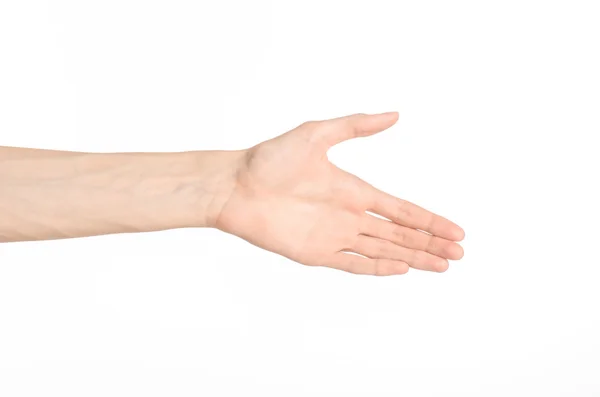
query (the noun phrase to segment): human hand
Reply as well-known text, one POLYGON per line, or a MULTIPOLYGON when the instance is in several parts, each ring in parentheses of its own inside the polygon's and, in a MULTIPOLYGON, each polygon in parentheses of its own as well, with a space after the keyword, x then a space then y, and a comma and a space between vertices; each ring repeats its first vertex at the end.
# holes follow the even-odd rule
POLYGON ((463 248, 455 242, 462 240, 465 234, 459 226, 414 204, 392 196, 375 188, 359 178, 336 167, 327 159, 327 151, 331 146, 351 138, 369 136, 391 127, 398 120, 398 113, 393 112, 376 115, 357 114, 330 120, 308 122, 282 135, 257 145, 247 150, 236 174, 231 193, 216 219, 216 228, 240 237, 255 245, 309 266, 325 266, 359 274, 383 275, 404 274, 411 268, 440 272, 449 268, 448 259, 457 260, 463 256, 463 248), (384 216, 387 220, 373 216, 365 211, 384 216))

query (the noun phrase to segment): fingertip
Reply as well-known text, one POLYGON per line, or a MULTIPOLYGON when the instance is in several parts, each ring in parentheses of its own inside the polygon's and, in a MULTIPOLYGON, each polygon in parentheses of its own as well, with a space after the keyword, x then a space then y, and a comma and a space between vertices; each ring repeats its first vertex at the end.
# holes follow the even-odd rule
POLYGON ((435 264, 434 267, 434 271, 439 272, 437 273, 442 273, 448 270, 449 266, 449 262, 446 260, 441 260, 435 264))
POLYGON ((391 126, 395 125, 398 120, 399 116, 399 112, 386 112, 383 113, 372 115, 374 119, 373 121, 378 125, 377 130, 381 131, 391 127, 391 126))
POLYGON ((396 266, 396 270, 395 274, 401 275, 405 274, 409 271, 410 267, 408 264, 409 263, 401 262, 396 266))
POLYGON ((396 111, 391 111, 387 112, 381 113, 377 116, 380 116, 388 118, 395 123, 398 119, 399 117, 399 113, 396 111))
POLYGON ((453 232, 453 240, 456 241, 460 241, 464 240, 465 236, 465 231, 461 228, 457 226, 455 230, 453 232))
POLYGON ((375 270, 375 275, 380 276, 386 276, 399 275, 406 274, 409 269, 408 263, 402 261, 382 259, 378 261, 378 265, 375 270))
POLYGON ((459 260, 463 258, 464 254, 464 250, 462 246, 458 244, 454 244, 454 246, 452 249, 452 257, 449 259, 455 260, 459 260))

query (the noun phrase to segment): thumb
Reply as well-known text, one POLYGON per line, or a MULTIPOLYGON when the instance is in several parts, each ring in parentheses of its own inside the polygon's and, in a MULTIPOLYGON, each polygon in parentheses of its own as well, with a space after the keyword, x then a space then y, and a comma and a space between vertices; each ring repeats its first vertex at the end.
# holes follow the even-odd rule
POLYGON ((399 116, 397 112, 387 112, 379 114, 356 114, 324 121, 324 127, 321 131, 323 141, 330 147, 342 142, 353 138, 369 136, 385 130, 394 125, 397 121, 399 116))

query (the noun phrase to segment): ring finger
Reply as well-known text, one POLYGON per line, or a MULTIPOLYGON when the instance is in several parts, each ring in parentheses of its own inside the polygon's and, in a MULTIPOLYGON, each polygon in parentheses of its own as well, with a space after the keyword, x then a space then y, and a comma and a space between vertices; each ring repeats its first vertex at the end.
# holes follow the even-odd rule
POLYGON ((351 250, 356 253, 360 254, 373 259, 388 259, 397 260, 405 262, 411 267, 416 269, 440 272, 446 271, 449 265, 447 260, 424 251, 415 250, 397 245, 390 241, 374 237, 359 234, 354 245, 351 250))

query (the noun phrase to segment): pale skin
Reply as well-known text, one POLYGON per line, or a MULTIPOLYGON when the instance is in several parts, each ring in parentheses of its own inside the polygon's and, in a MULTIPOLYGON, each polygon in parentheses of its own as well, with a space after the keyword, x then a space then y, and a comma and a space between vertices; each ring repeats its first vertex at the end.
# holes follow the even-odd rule
POLYGON ((446 271, 449 261, 463 258, 463 249, 457 242, 464 238, 464 231, 453 222, 409 202, 380 191, 359 178, 336 167, 327 158, 328 149, 344 140, 371 135, 391 127, 398 119, 396 111, 374 115, 359 114, 328 120, 307 122, 284 134, 245 150, 225 151, 196 151, 173 153, 88 153, 5 147, 0 147, 0 242, 46 240, 119 233, 143 232, 189 227, 212 227, 240 237, 255 245, 308 266, 324 266, 353 273, 382 276, 406 273, 410 268, 438 272, 446 271))

